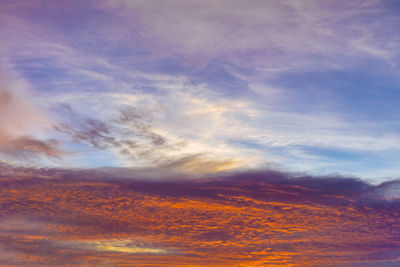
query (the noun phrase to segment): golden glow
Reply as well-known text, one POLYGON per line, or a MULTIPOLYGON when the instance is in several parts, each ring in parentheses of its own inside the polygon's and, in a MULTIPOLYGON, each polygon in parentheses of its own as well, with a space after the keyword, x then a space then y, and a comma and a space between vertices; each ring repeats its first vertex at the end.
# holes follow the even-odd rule
MULTIPOLYGON (((369 259, 369 255, 385 252, 385 248, 376 244, 390 243, 392 247, 400 246, 400 242, 394 238, 393 232, 399 224, 399 214, 385 209, 376 209, 354 205, 350 201, 345 205, 311 201, 304 197, 311 192, 298 186, 283 186, 267 184, 258 185, 264 192, 262 198, 246 196, 241 186, 225 185, 218 189, 211 183, 197 193, 190 193, 202 184, 173 189, 172 194, 164 193, 172 190, 165 184, 150 184, 142 190, 139 183, 133 183, 80 180, 26 180, 23 184, 3 179, 0 196, 0 204, 8 219, 0 224, 0 240, 7 240, 7 246, 18 251, 19 265, 40 265, 45 261, 51 261, 61 265, 82 262, 101 264, 109 263, 115 266, 137 265, 166 266, 304 266, 308 264, 321 265, 357 262, 365 259, 376 261, 380 259, 369 259), (9 227, 19 220, 18 227, 9 227), (208 190, 216 190, 214 195, 208 190), (29 224, 34 217, 35 223, 29 224)), ((344 199, 337 196, 326 196, 331 199, 344 199)))
POLYGON ((115 252, 134 253, 166 253, 166 250, 154 248, 137 247, 133 246, 132 245, 129 241, 121 240, 113 240, 109 241, 98 241, 94 243, 94 246, 96 250, 108 252, 115 252))

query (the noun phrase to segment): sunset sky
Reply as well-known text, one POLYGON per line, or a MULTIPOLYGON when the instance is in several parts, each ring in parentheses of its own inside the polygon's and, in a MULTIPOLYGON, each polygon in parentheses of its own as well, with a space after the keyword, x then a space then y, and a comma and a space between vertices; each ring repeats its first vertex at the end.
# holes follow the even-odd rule
POLYGON ((356 0, 350 1, 294 0, 0 0, 0 266, 342 266, 398 266, 400 259, 400 107, 400 2, 392 0, 356 0))

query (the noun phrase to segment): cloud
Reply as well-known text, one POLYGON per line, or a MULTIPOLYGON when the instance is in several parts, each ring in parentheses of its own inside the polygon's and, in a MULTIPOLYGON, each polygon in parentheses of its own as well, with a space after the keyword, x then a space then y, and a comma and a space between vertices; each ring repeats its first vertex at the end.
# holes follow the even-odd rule
POLYGON ((245 1, 169 1, 108 1, 88 1, 83 5, 78 2, 45 4, 40 1, 16 5, 11 3, 4 9, 3 20, 7 22, 2 32, 5 37, 11 32, 18 32, 4 42, 8 52, 26 56, 36 53, 53 63, 52 67, 68 67, 69 74, 90 75, 95 79, 114 79, 115 75, 109 75, 111 56, 116 51, 138 63, 138 68, 143 68, 140 64, 157 62, 174 58, 179 62, 171 62, 173 66, 183 66, 193 69, 201 69, 213 59, 223 58, 233 65, 249 68, 261 74, 272 75, 268 70, 295 70, 339 69, 362 63, 365 58, 375 58, 396 66, 394 58, 397 54, 398 46, 394 36, 398 19, 393 11, 384 3, 372 0, 329 4, 312 1, 301 3, 294 1, 255 1, 250 4, 245 1), (63 16, 56 17, 49 15, 64 9, 63 16), (65 37, 64 31, 73 36, 74 42, 65 37), (93 56, 101 51, 105 57, 101 59, 93 56), (102 67, 95 70, 91 67, 101 62, 102 67), (37 14, 42 14, 41 19, 36 19, 37 14), (70 20, 67 28, 65 19, 70 20))
POLYGON ((55 140, 42 141, 28 136, 24 136, 13 139, 9 139, 5 137, 0 138, 0 153, 6 154, 8 156, 18 158, 28 158, 43 155, 50 157, 59 157, 65 153, 58 148, 59 144, 59 141, 55 140))
POLYGON ((136 245, 133 240, 128 239, 118 240, 109 240, 84 241, 74 241, 62 243, 58 244, 66 247, 75 248, 81 250, 85 250, 103 252, 110 252, 134 254, 163 254, 168 253, 168 251, 160 248, 144 247, 143 244, 136 245))
POLYGON ((257 266, 280 264, 299 266, 306 264, 322 265, 337 264, 349 265, 385 262, 395 262, 398 258, 398 227, 400 216, 398 210, 399 198, 393 194, 381 194, 383 188, 390 191, 397 190, 395 182, 375 186, 354 178, 336 176, 324 177, 314 177, 304 174, 288 173, 266 170, 247 172, 233 172, 200 178, 186 174, 179 178, 171 176, 165 170, 158 173, 157 178, 149 180, 143 177, 143 170, 126 169, 123 178, 119 169, 110 169, 106 172, 95 170, 28 169, 16 169, 12 175, 4 175, 0 178, 1 192, 0 248, 11 251, 19 257, 4 259, 10 265, 33 265, 52 266, 85 263, 105 262, 112 265, 134 265, 175 266, 179 264, 202 266, 252 265, 257 266))
MULTIPOLYGON (((131 166, 141 162, 147 167, 154 167, 200 174, 218 172, 237 168, 243 165, 243 160, 239 159, 216 159, 212 153, 199 153, 194 150, 186 151, 186 147, 190 144, 183 138, 173 138, 165 131, 161 134, 153 127, 154 123, 152 115, 137 107, 130 105, 113 109, 117 111, 115 115, 105 120, 80 115, 68 104, 63 104, 58 107, 58 112, 62 113, 64 122, 53 125, 55 130, 65 135, 75 143, 79 143, 88 145, 98 150, 104 150, 113 151, 120 158, 131 166)), ((203 109, 193 110, 194 113, 208 113, 208 111, 203 109)))
MULTIPOLYGON (((245 1, 176 1, 172 2, 156 1, 104 1, 124 15, 126 20, 130 19, 132 14, 136 14, 135 19, 145 31, 142 38, 152 49, 152 54, 157 53, 165 57, 169 54, 183 54, 186 59, 193 57, 195 66, 204 66, 205 62, 217 57, 226 57, 234 64, 240 64, 251 68, 297 70, 325 68, 337 69, 349 66, 349 57, 352 64, 359 64, 362 58, 378 58, 386 62, 391 62, 397 45, 387 37, 395 30, 396 16, 384 5, 378 1, 359 1, 350 3, 344 2, 329 4, 313 1, 298 2, 294 1, 255 1, 250 4, 245 1), (385 33, 380 30, 383 24, 386 28, 385 33)), ((137 38, 137 34, 129 34, 137 38)))
POLYGON ((97 149, 102 150, 106 149, 113 150, 122 157, 130 159, 136 158, 152 162, 158 158, 157 154, 162 154, 164 150, 173 149, 173 145, 169 145, 163 136, 155 132, 148 121, 149 118, 133 107, 128 107, 122 108, 118 111, 116 116, 105 120, 96 119, 89 116, 82 116, 74 111, 68 103, 59 106, 64 117, 64 122, 52 125, 55 130, 66 135, 74 141, 72 142, 87 144, 97 149))
POLYGON ((0 130, 2 134, 9 134, 7 135, 17 134, 24 131, 31 130, 39 124, 44 124, 45 119, 33 104, 27 95, 27 84, 21 79, 16 76, 16 74, 9 70, 2 68, 0 71, 0 112, 2 115, 0 119, 0 130))
MULTIPOLYGON (((54 95, 51 99, 55 106, 61 102, 53 112, 59 116, 57 129, 73 142, 88 145, 87 150, 98 149, 115 157, 117 163, 121 166, 145 167, 169 165, 174 166, 173 162, 183 162, 185 158, 198 158, 198 166, 207 161, 217 163, 223 168, 224 162, 230 162, 229 168, 258 167, 264 164, 276 164, 297 171, 313 171, 328 174, 336 171, 348 174, 362 174, 369 177, 392 176, 396 173, 395 166, 384 166, 370 170, 370 163, 363 164, 365 170, 361 171, 359 158, 368 159, 372 157, 371 150, 380 155, 397 151, 400 147, 396 134, 383 134, 369 124, 354 122, 350 122, 344 115, 328 112, 304 113, 280 107, 284 102, 262 104, 252 99, 234 100, 228 101, 222 96, 217 96, 206 84, 197 85, 190 82, 189 77, 183 76, 147 74, 145 81, 158 89, 159 93, 130 90, 125 92, 73 93, 62 93, 54 95), (328 155, 342 152, 354 157, 344 159, 328 155), (322 156, 320 151, 327 151, 322 156)), ((190 169, 190 164, 186 164, 184 168, 190 169)), ((385 160, 386 164, 391 161, 385 160)))
POLYGON ((161 160, 159 164, 161 168, 165 168, 171 170, 177 170, 187 172, 194 174, 199 174, 216 173, 229 170, 236 169, 242 165, 243 165, 243 162, 238 160, 216 160, 211 158, 207 158, 207 155, 201 154, 193 154, 195 155, 183 156, 177 159, 169 159, 161 160))
POLYGON ((133 130, 137 136, 142 137, 149 139, 152 144, 157 146, 161 146, 166 145, 167 142, 165 138, 158 134, 153 131, 150 125, 143 120, 150 115, 145 116, 144 112, 139 111, 133 107, 128 108, 124 108, 120 110, 120 117, 118 122, 124 125, 131 125, 132 132, 133 130))
POLYGON ((59 142, 56 140, 49 140, 43 141, 36 137, 31 135, 32 133, 39 136, 43 134, 42 128, 48 125, 49 121, 34 104, 32 99, 28 95, 27 89, 28 85, 11 70, 2 68, 0 71, 0 150, 3 159, 13 159, 17 160, 31 158, 43 155, 50 157, 58 157, 62 155, 62 151, 58 148, 59 142))
MULTIPOLYGON (((398 50, 397 33, 398 17, 390 6, 380 1, 359 1, 327 4, 314 1, 255 1, 250 4, 245 1, 155 1, 96 1, 47 4, 41 1, 15 4, 8 1, 2 11, 2 64, 11 66, 19 75, 6 73, 5 83, 19 90, 5 91, 0 95, 1 111, 7 114, 7 120, 0 118, 0 128, 13 134, 0 133, 7 140, 28 136, 38 141, 32 151, 22 151, 13 155, 31 155, 35 159, 49 158, 62 148, 71 152, 68 158, 60 164, 78 166, 101 166, 109 163, 124 166, 138 166, 173 165, 191 158, 198 159, 179 166, 196 172, 208 165, 210 171, 226 168, 258 167, 271 162, 291 169, 329 173, 334 171, 375 176, 392 176, 396 174, 396 160, 388 160, 400 147, 393 120, 377 118, 374 113, 365 121, 367 114, 361 110, 371 110, 370 102, 378 101, 374 92, 356 106, 351 96, 343 104, 340 96, 346 89, 326 86, 330 82, 314 83, 313 78, 331 70, 341 71, 361 67, 370 76, 378 72, 391 73, 396 69, 398 50), (77 121, 66 113, 53 111, 59 103, 70 103, 77 121), (39 130, 49 117, 57 127, 57 131, 39 130), (338 151, 358 156, 346 160, 333 156, 338 151), (373 168, 369 161, 360 161, 359 155, 377 163, 373 168), (25 91, 35 90, 36 97, 28 97, 25 91), (277 77, 289 83, 275 84, 277 77), (52 146, 53 151, 42 149, 45 145, 52 146), (322 156, 316 154, 321 150, 329 151, 322 156), (308 85, 318 87, 309 91, 308 85), (367 66, 379 66, 372 70, 367 66)), ((361 78, 357 77, 350 88, 357 88, 359 97, 375 91, 373 81, 370 90, 357 83, 361 78)), ((389 118, 395 109, 394 104, 381 109, 389 118)), ((350 78, 334 74, 336 81, 350 78)))

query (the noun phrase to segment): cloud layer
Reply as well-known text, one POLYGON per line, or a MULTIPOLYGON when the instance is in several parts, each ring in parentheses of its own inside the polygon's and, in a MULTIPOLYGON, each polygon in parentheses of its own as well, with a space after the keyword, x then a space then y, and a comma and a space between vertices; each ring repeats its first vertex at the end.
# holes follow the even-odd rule
POLYGON ((399 181, 373 186, 352 178, 338 177, 315 177, 271 171, 233 173, 224 176, 195 179, 188 177, 162 179, 163 175, 159 174, 158 179, 150 181, 137 170, 126 170, 124 179, 117 170, 110 170, 106 173, 100 170, 88 170, 84 171, 15 169, 7 175, 3 174, 0 180, 1 192, 0 249, 8 252, 0 257, 0 263, 9 266, 31 265, 52 266, 84 264, 90 266, 102 265, 111 266, 135 265, 168 266, 212 266, 243 265, 262 266, 267 265, 308 266, 357 266, 361 264, 385 264, 391 266, 399 260, 399 230, 400 219, 398 195, 392 193, 398 189, 399 181))

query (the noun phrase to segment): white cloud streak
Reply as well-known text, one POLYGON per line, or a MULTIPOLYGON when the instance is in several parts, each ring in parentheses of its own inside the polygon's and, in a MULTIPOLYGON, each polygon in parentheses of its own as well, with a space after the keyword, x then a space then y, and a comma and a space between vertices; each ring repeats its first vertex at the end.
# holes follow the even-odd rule
POLYGON ((228 1, 224 0, 216 1, 164 1, 154 0, 148 1, 109 1, 109 6, 120 8, 123 2, 126 17, 134 13, 144 29, 143 39, 149 37, 149 42, 159 40, 158 45, 153 43, 150 47, 160 53, 168 53, 185 54, 189 59, 192 55, 200 65, 214 57, 226 56, 234 63, 254 68, 281 70, 304 70, 305 68, 317 70, 322 68, 341 69, 359 63, 362 58, 376 58, 388 63, 393 63, 393 56, 398 54, 398 41, 386 35, 395 30, 399 19, 379 1, 359 1, 330 3, 318 1, 256 1, 228 1), (381 28, 385 28, 385 35, 381 34, 381 28))

